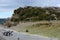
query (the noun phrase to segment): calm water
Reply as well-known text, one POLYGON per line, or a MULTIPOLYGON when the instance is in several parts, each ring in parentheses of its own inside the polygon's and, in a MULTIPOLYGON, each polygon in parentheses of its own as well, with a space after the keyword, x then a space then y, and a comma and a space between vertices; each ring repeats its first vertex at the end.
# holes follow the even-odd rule
POLYGON ((0 19, 0 24, 3 24, 6 19, 0 19))

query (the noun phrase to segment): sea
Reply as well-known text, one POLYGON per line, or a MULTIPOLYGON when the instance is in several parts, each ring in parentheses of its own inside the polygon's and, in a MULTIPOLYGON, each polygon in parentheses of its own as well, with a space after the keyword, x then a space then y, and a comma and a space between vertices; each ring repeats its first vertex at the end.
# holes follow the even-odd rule
POLYGON ((6 20, 7 19, 0 19, 0 24, 3 24, 6 20))

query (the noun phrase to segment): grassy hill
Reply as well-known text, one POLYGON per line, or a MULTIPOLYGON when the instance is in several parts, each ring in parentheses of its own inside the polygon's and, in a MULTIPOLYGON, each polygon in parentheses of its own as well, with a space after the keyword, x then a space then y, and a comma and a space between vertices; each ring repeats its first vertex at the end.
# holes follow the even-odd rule
POLYGON ((27 6, 25 7, 21 7, 17 9, 14 10, 14 14, 12 16, 11 20, 12 22, 16 22, 19 23, 20 21, 20 24, 16 26, 10 28, 13 29, 20 32, 26 32, 26 30, 30 31, 28 33, 36 34, 43 35, 51 37, 59 37, 60 39, 60 8, 58 7, 35 7, 27 6), (57 19, 57 21, 53 21, 56 20, 57 19), (35 23, 38 22, 40 23, 35 23), (51 22, 51 26, 50 23, 50 22, 51 22), (52 21, 48 21, 50 20, 52 21), (24 21, 24 22, 23 23, 23 21, 24 21), (27 21, 28 21, 28 22, 27 23, 27 21), (30 24, 30 22, 31 22, 31 23, 30 24), (32 24, 33 23, 35 24, 32 24), (27 25, 27 26, 26 27, 26 25, 27 25))

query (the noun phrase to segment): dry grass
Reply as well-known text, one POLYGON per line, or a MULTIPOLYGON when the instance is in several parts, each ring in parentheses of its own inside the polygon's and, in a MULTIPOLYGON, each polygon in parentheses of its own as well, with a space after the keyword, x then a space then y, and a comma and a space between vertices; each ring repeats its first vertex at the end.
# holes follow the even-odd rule
POLYGON ((47 21, 38 21, 40 22, 29 23, 25 23, 21 24, 20 23, 21 27, 17 27, 19 26, 11 28, 20 32, 26 32, 26 30, 27 28, 29 32, 28 33, 36 34, 43 35, 51 37, 59 37, 60 39, 60 21, 51 21, 52 24, 49 26, 49 22, 47 21), (23 24, 24 26, 22 26, 23 24), (24 24, 25 24, 26 25, 24 25, 24 24), (29 24, 31 25, 28 25, 29 24), (19 29, 18 30, 18 28, 19 28, 19 29))

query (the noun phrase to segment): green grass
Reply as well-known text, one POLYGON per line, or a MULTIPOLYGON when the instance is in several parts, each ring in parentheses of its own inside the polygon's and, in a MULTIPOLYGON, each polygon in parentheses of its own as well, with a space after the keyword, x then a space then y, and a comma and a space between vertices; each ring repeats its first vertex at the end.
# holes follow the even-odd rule
MULTIPOLYGON (((19 28, 15 27, 17 28, 13 27, 12 29, 13 29, 20 32, 26 32, 26 28, 27 29, 30 31, 28 33, 41 35, 45 36, 54 37, 60 38, 60 21, 52 21, 52 25, 50 26, 46 24, 49 23, 45 21, 41 21, 40 23, 35 24, 28 26, 26 26, 21 28, 17 27, 19 28)), ((26 25, 27 25, 27 24, 26 23, 26 25)))
POLYGON ((34 34, 45 35, 43 36, 55 37, 59 37, 60 39, 60 26, 59 22, 51 22, 54 23, 50 26, 48 25, 44 25, 36 24, 22 28, 20 31, 25 32, 27 28, 29 31, 28 33, 34 34))
POLYGON ((48 27, 44 26, 34 27, 32 26, 26 29, 30 30, 29 31, 29 33, 35 34, 46 35, 44 36, 56 37, 60 37, 60 28, 59 30, 60 27, 56 28, 57 27, 48 27))

